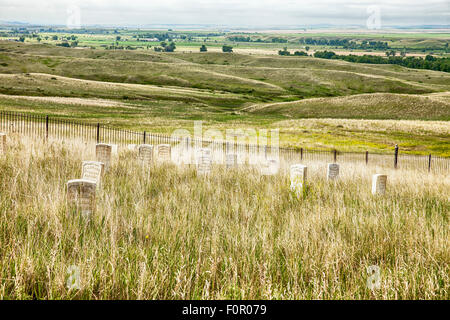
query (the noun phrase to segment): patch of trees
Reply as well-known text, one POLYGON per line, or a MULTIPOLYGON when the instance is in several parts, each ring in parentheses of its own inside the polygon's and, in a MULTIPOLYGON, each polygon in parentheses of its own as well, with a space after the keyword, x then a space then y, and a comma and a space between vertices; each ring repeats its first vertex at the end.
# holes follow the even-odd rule
POLYGON ((385 50, 390 48, 387 42, 379 41, 368 41, 364 40, 360 42, 353 41, 348 39, 336 39, 316 38, 318 39, 312 38, 302 38, 298 41, 302 44, 309 45, 333 46, 338 46, 347 49, 368 49, 381 50, 385 50))
POLYGON ((222 51, 225 53, 232 53, 233 51, 233 47, 231 46, 225 45, 222 47, 222 51))
POLYGON ((168 44, 165 42, 161 42, 161 46, 159 47, 154 47, 154 51, 159 52, 174 52, 176 48, 176 46, 174 42, 170 42, 170 44, 168 44))
MULTIPOLYGON (((282 56, 292 56, 291 52, 287 50, 287 47, 283 48, 285 49, 279 51, 278 54, 282 56)), ((306 52, 302 51, 296 51, 293 55, 296 56, 308 56, 308 54, 306 52)))
POLYGON ((252 42, 251 38, 250 37, 238 36, 231 36, 233 37, 228 37, 229 42, 230 41, 237 42, 252 42))
POLYGON ((287 39, 275 37, 271 39, 271 42, 274 43, 287 43, 288 41, 287 39))
POLYGON ((314 57, 318 58, 329 59, 337 59, 357 63, 380 64, 392 64, 399 65, 410 68, 419 69, 424 69, 447 72, 450 72, 450 58, 437 58, 428 54, 424 59, 420 57, 416 57, 390 56, 386 58, 381 56, 367 55, 360 56, 352 55, 337 55, 333 52, 329 51, 319 51, 314 54, 314 57))
POLYGON ((207 47, 204 45, 203 44, 200 48, 200 52, 207 52, 207 47))
POLYGON ((65 47, 70 47, 70 44, 67 42, 64 42, 56 44, 56 46, 65 47))

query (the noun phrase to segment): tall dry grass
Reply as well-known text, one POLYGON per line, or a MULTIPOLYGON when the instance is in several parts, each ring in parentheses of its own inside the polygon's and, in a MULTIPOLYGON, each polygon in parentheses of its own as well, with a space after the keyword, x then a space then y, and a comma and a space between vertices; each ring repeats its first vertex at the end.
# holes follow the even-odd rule
POLYGON ((249 169, 228 170, 216 165, 210 177, 197 177, 194 168, 163 164, 143 168, 134 153, 122 150, 113 163, 111 170, 104 178, 97 200, 97 210, 89 223, 77 216, 68 215, 66 201, 66 181, 81 177, 81 160, 94 160, 95 145, 73 140, 64 143, 53 140, 45 141, 10 135, 8 139, 9 153, 0 157, 0 299, 322 299, 449 299, 449 238, 450 180, 445 176, 382 169, 388 176, 388 194, 374 198, 371 193, 371 175, 379 172, 378 168, 347 164, 341 166, 341 178, 335 183, 326 182, 326 167, 322 164, 309 163, 309 192, 300 200, 295 199, 289 190, 289 176, 285 170, 276 176, 262 177, 258 171, 249 169), (381 271, 381 288, 373 291, 366 288, 367 266, 378 265, 381 271), (80 290, 70 290, 66 287, 67 269, 73 265, 80 267, 80 290))

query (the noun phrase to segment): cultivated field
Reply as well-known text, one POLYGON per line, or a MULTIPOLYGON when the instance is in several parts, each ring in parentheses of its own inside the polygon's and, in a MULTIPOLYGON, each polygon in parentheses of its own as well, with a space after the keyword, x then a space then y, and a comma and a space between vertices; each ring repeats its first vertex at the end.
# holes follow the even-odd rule
POLYGON ((121 149, 114 159, 110 172, 105 174, 97 196, 97 209, 89 222, 68 212, 66 201, 66 181, 81 177, 81 160, 95 160, 95 145, 75 140, 60 141, 35 139, 10 134, 7 141, 8 149, 0 158, 0 298, 5 299, 214 299, 449 299, 449 227, 448 223, 450 182, 446 176, 402 170, 397 171, 342 163, 340 179, 333 183, 325 179, 326 168, 324 163, 310 163, 308 177, 308 190, 300 200, 289 191, 289 176, 285 170, 274 176, 262 176, 257 170, 250 168, 227 170, 221 166, 214 166, 210 176, 198 177, 194 168, 157 163, 144 168, 134 152, 121 149), (388 174, 388 187, 386 195, 372 196, 370 179, 375 172, 388 174), (367 268, 374 265, 380 268, 381 289, 372 291, 367 288, 367 268), (71 266, 80 268, 80 290, 68 290, 66 283, 71 266))

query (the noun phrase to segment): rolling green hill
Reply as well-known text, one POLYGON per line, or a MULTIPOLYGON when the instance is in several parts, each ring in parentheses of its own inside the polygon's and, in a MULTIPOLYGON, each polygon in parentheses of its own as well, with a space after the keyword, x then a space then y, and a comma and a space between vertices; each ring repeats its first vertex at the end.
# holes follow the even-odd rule
MULTIPOLYGON (((436 71, 410 69, 394 65, 370 65, 304 57, 288 57, 247 54, 201 53, 159 53, 151 51, 103 50, 63 48, 45 44, 34 44, 0 41, 0 109, 56 115, 68 118, 90 121, 105 121, 110 124, 128 128, 169 133, 176 128, 192 128, 192 120, 203 120, 205 127, 229 127, 246 126, 268 128, 281 121, 306 118, 373 119, 450 120, 449 94, 450 90, 450 74, 436 71)), ((307 141, 310 147, 329 148, 345 144, 348 150, 352 150, 352 139, 347 135, 340 135, 337 141, 333 130, 325 132, 314 132, 314 137, 306 132, 284 132, 282 145, 300 146, 298 141, 307 141)), ((450 140, 430 132, 430 140, 436 139, 437 148, 428 140, 429 147, 419 145, 405 134, 402 140, 410 152, 427 153, 433 148, 443 155, 450 154, 450 140)), ((362 148, 387 150, 398 141, 398 135, 383 131, 381 140, 368 133, 358 141, 357 151, 362 148)))

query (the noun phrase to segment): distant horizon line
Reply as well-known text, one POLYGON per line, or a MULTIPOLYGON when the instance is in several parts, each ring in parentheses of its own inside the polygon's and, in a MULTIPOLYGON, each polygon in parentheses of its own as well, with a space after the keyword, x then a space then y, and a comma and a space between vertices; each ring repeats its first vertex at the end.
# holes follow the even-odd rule
MULTIPOLYGON (((265 26, 243 25, 227 25, 205 24, 173 24, 168 23, 164 24, 143 24, 139 25, 125 24, 120 25, 108 24, 92 24, 80 25, 80 28, 114 28, 123 29, 136 28, 140 29, 145 28, 164 28, 164 29, 180 27, 185 28, 189 27, 194 28, 224 29, 237 30, 235 29, 260 30, 286 30, 339 29, 346 29, 350 30, 359 29, 366 29, 367 32, 376 32, 381 30, 398 29, 420 29, 424 30, 437 29, 450 29, 450 24, 434 24, 412 25, 387 25, 383 26, 379 29, 368 29, 365 25, 353 24, 345 24, 341 25, 333 24, 326 24, 292 25, 271 25, 265 26)), ((7 27, 21 26, 26 27, 38 27, 61 28, 67 28, 67 26, 63 24, 55 24, 39 23, 16 21, 10 21, 0 20, 0 26, 7 27)))

